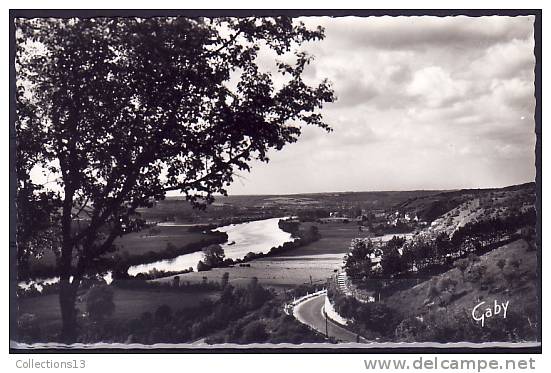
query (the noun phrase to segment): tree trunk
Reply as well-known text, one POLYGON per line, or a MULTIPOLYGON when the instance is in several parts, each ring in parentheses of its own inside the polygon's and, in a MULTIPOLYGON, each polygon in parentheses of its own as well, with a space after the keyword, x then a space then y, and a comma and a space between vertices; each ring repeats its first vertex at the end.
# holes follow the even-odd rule
POLYGON ((76 296, 78 287, 71 283, 69 279, 62 279, 60 282, 60 291, 59 298, 62 320, 61 341, 68 344, 76 342, 77 332, 77 313, 75 305, 76 303, 76 296))
MULTIPOLYGON (((72 343, 76 340, 77 334, 76 314, 75 305, 77 288, 75 278, 71 283, 72 267, 72 258, 74 245, 72 235, 72 229, 71 225, 72 221, 71 216, 73 204, 74 189, 68 181, 65 188, 65 198, 63 202, 63 210, 61 220, 62 238, 61 255, 59 264, 60 286, 59 300, 62 319, 62 328, 60 338, 63 343, 72 343)), ((67 180, 67 171, 63 169, 64 162, 60 161, 64 175, 64 180, 67 180)))

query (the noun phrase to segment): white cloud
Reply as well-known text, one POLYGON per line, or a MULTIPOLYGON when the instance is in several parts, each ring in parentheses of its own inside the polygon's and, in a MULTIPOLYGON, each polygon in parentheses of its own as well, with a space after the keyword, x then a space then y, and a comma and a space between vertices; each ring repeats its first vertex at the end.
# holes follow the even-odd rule
POLYGON ((431 66, 419 70, 414 74, 413 79, 406 89, 409 94, 413 96, 420 96, 423 101, 430 107, 439 107, 453 100, 459 99, 467 93, 468 89, 468 83, 461 80, 453 79, 449 72, 438 66, 431 66))
MULTIPOLYGON (((326 40, 308 44, 303 48, 317 57, 312 66, 307 69, 305 79, 312 83, 328 77, 333 83, 339 102, 325 106, 323 114, 335 131, 329 134, 318 128, 305 128, 298 142, 270 155, 270 164, 254 164, 252 172, 229 189, 234 193, 284 193, 356 190, 427 189, 501 186, 534 180, 534 94, 533 17, 346 17, 340 18, 312 17, 302 19, 309 25, 322 24, 326 29, 326 40)), ((264 56, 263 65, 269 70, 270 59, 264 56)))

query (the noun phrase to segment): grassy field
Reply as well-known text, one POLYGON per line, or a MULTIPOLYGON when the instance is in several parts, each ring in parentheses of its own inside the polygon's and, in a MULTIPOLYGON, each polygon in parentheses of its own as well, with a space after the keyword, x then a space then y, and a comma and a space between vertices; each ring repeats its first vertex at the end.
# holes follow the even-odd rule
MULTIPOLYGON (((170 306, 173 310, 196 307, 203 300, 208 299, 215 300, 219 294, 212 292, 204 293, 190 293, 167 291, 162 289, 148 290, 131 290, 112 288, 114 292, 115 311, 112 318, 119 320, 128 320, 139 317, 142 313, 148 311, 154 313, 158 306, 165 304, 170 306)), ((36 315, 39 324, 43 327, 61 325, 59 299, 57 294, 52 294, 37 297, 25 298, 18 300, 18 308, 20 314, 29 313, 36 315)), ((80 302, 76 304, 80 311, 84 312, 86 308, 85 303, 80 302)))
MULTIPOLYGON (((303 229, 308 229, 311 224, 317 226, 321 235, 320 239, 307 245, 290 250, 278 255, 257 259, 248 263, 250 267, 215 268, 209 271, 188 273, 180 276, 182 282, 197 283, 203 281, 203 277, 207 277, 209 281, 218 281, 225 271, 230 274, 230 282, 235 285, 245 284, 253 277, 257 277, 261 284, 281 289, 312 282, 322 284, 333 275, 335 270, 342 266, 344 256, 348 251, 351 240, 358 237, 368 237, 368 233, 359 231, 358 226, 353 223, 302 223, 303 229)), ((171 281, 171 277, 157 281, 171 281)))
POLYGON ((198 242, 209 237, 209 233, 195 232, 189 232, 190 227, 180 226, 155 226, 156 234, 150 235, 150 230, 146 230, 139 232, 126 235, 116 240, 115 243, 119 248, 120 253, 126 252, 130 255, 140 255, 150 251, 161 251, 166 249, 169 243, 177 247, 181 247, 194 242, 198 242))
MULTIPOLYGON (((309 222, 305 223, 301 223, 301 228, 307 230, 311 226, 317 226, 321 235, 320 239, 307 245, 297 248, 281 254, 284 257, 296 257, 311 256, 316 257, 320 255, 337 254, 341 257, 348 252, 351 240, 358 237, 369 237, 368 233, 364 231, 359 231, 357 224, 353 223, 314 223, 309 222)), ((270 260, 277 257, 266 258, 260 260, 270 260)))
MULTIPOLYGON (((325 259, 286 259, 278 258, 262 260, 255 260, 249 263, 251 267, 241 267, 237 266, 226 268, 215 268, 211 270, 203 272, 195 272, 179 275, 182 282, 199 283, 203 281, 203 277, 207 277, 208 281, 219 281, 223 274, 227 271, 230 275, 230 283, 240 286, 249 283, 252 277, 257 277, 260 283, 263 285, 280 289, 287 288, 306 283, 310 283, 310 275, 313 283, 323 283, 333 274, 333 270, 339 267, 342 262, 342 257, 335 256, 325 259)), ((155 280, 161 282, 172 281, 171 277, 155 280)))
MULTIPOLYGON (((153 231, 150 229, 146 229, 141 232, 131 233, 116 239, 115 244, 120 250, 110 255, 127 253, 129 256, 138 255, 142 255, 150 251, 157 252, 165 250, 169 244, 179 248, 189 244, 212 238, 215 235, 208 233, 196 232, 190 231, 190 227, 184 226, 156 226, 153 231)), ((55 255, 51 252, 47 252, 39 259, 32 259, 32 263, 39 262, 44 265, 51 266, 55 265, 55 255)))

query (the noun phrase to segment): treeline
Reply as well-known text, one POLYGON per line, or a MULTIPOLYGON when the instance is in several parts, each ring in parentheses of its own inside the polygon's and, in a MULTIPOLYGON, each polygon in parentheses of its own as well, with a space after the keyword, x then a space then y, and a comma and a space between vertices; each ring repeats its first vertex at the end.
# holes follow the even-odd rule
MULTIPOLYGON (((169 242, 165 249, 160 251, 149 251, 140 255, 130 255, 126 252, 116 253, 111 257, 104 257, 96 259, 87 269, 88 275, 92 276, 98 273, 105 273, 111 270, 114 278, 127 278, 127 272, 130 266, 148 263, 152 263, 157 261, 175 258, 179 256, 199 251, 210 245, 214 245, 221 244, 227 241, 228 237, 225 232, 210 232, 208 236, 197 241, 178 247, 169 242)), ((21 280, 27 280, 33 278, 49 278, 58 276, 57 267, 35 263, 28 275, 30 277, 21 280)), ((167 274, 186 273, 188 270, 181 271, 167 274)))
POLYGON ((207 271, 212 268, 229 267, 237 264, 242 265, 255 259, 277 255, 283 252, 297 248, 318 240, 321 236, 317 227, 313 226, 306 230, 300 229, 300 223, 296 222, 288 222, 280 219, 279 223, 280 229, 292 234, 295 238, 293 241, 290 241, 276 247, 272 247, 267 253, 257 252, 249 252, 242 258, 237 259, 225 258, 224 251, 220 247, 216 248, 211 245, 203 250, 205 254, 204 259, 200 261, 197 267, 198 271, 207 271))
POLYGON ((240 224, 255 221, 270 219, 276 217, 277 215, 264 213, 266 214, 251 216, 243 216, 235 217, 235 216, 224 218, 220 218, 214 223, 209 223, 199 224, 193 225, 189 227, 189 232, 196 232, 211 231, 220 227, 226 226, 232 224, 240 224))
POLYGON ((408 223, 401 221, 397 221, 396 224, 381 223, 377 224, 375 223, 371 224, 370 228, 370 232, 377 236, 389 234, 399 234, 410 233, 415 229, 416 225, 413 223, 408 223))
POLYGON ((529 241, 534 240, 536 219, 535 210, 531 209, 526 211, 503 217, 496 217, 475 222, 470 222, 456 230, 451 237, 445 232, 430 234, 418 235, 408 241, 396 237, 378 247, 370 239, 359 239, 353 240, 351 250, 345 261, 345 270, 352 279, 359 280, 389 278, 399 277, 413 273, 417 274, 434 274, 447 270, 452 267, 455 260, 466 256, 472 253, 479 255, 511 241, 522 237, 529 241), (379 265, 374 266, 374 257, 380 257, 379 265))
POLYGON ((383 341, 388 340, 392 340, 394 336, 394 330, 401 320, 398 312, 385 304, 380 302, 361 302, 353 297, 344 295, 338 288, 335 283, 331 283, 328 289, 328 296, 331 301, 336 312, 341 316, 351 321, 347 326, 347 328, 370 340, 378 339, 383 341))
POLYGON ((112 258, 113 266, 113 272, 114 276, 126 273, 129 267, 131 266, 156 262, 161 260, 172 259, 182 255, 193 253, 211 245, 218 245, 227 241, 228 237, 225 232, 210 232, 208 236, 198 241, 192 242, 180 247, 178 247, 170 243, 167 244, 165 249, 161 251, 149 251, 141 255, 122 255, 118 253, 112 258))
POLYGON ((268 252, 267 256, 280 254, 280 253, 300 247, 319 240, 321 236, 319 230, 317 226, 310 226, 310 228, 304 230, 302 229, 298 229, 296 234, 296 240, 287 242, 282 245, 273 248, 268 252))
MULTIPOLYGON (((153 252, 147 253, 141 256, 122 258, 118 261, 113 272, 113 278, 127 278, 127 270, 132 265, 154 262, 160 260, 167 259, 202 250, 204 254, 204 258, 198 262, 197 268, 198 272, 207 271, 213 268, 228 267, 233 265, 246 263, 255 259, 274 255, 306 245, 319 239, 320 235, 318 228, 313 226, 306 230, 300 229, 300 223, 295 221, 290 221, 282 219, 278 223, 279 228, 291 234, 295 239, 276 247, 271 248, 268 253, 260 253, 250 252, 246 254, 244 258, 233 259, 225 257, 225 253, 219 244, 226 242, 228 238, 227 234, 223 232, 212 232, 211 237, 201 240, 200 242, 192 243, 183 248, 179 249, 168 245, 166 250, 160 253, 161 258, 155 260, 156 254, 153 252)), ((193 268, 180 271, 170 272, 158 271, 140 274, 141 278, 147 279, 151 279, 187 273, 193 271, 193 268)))
POLYGON ((295 236, 299 234, 300 226, 300 222, 295 220, 280 219, 278 222, 278 227, 282 230, 294 236, 295 236))
POLYGON ((484 244, 496 242, 502 236, 506 234, 511 234, 522 228, 526 228, 523 234, 530 240, 535 238, 535 229, 537 218, 535 209, 531 208, 530 209, 503 217, 495 217, 475 222, 470 222, 459 228, 455 231, 452 237, 452 242, 457 245, 470 239, 476 239, 480 241, 484 244))

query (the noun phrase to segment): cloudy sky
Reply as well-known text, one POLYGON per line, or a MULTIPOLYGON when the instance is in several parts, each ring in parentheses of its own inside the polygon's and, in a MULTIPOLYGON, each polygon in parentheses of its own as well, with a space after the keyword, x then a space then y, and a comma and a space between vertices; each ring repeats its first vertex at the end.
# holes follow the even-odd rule
MULTIPOLYGON (((251 173, 242 173, 228 190, 232 194, 299 193, 304 192, 388 190, 475 188, 480 187, 498 187, 531 181, 535 178, 534 92, 533 17, 365 17, 310 17, 301 19, 309 25, 323 25, 326 31, 326 39, 302 47, 317 58, 304 74, 311 83, 327 77, 333 84, 338 101, 323 108, 325 118, 335 131, 329 134, 318 128, 305 128, 298 142, 270 155, 271 163, 254 163, 251 173)), ((267 70, 273 69, 271 56, 260 56, 260 64, 267 70)))

